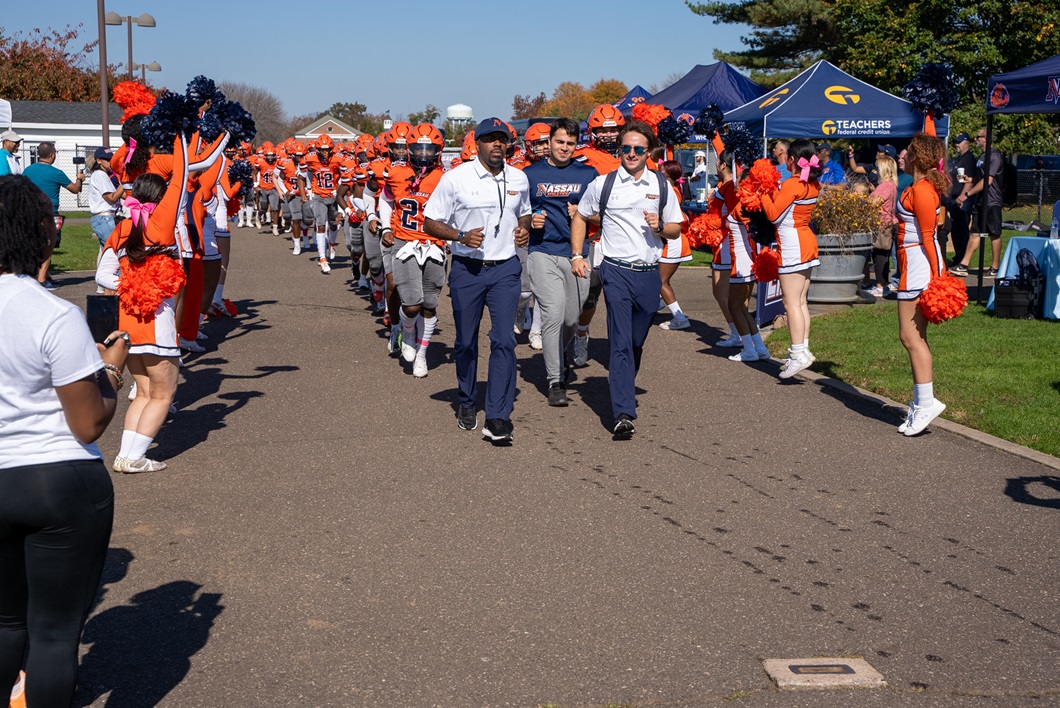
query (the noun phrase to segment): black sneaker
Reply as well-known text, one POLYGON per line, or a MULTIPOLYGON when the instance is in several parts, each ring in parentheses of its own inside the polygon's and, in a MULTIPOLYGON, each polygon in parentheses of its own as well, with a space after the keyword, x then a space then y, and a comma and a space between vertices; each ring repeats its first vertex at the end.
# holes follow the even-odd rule
POLYGON ((961 277, 965 277, 968 275, 968 271, 967 267, 963 265, 958 263, 951 266, 949 269, 950 274, 954 276, 961 277))
POLYGON ((613 431, 615 436, 629 437, 633 435, 635 431, 635 427, 632 417, 622 412, 616 419, 613 431))
POLYGON ((483 437, 495 443, 510 443, 513 439, 513 426, 510 422, 503 419, 487 419, 483 429, 483 437))
POLYGON ((566 407, 570 403, 565 389, 561 383, 552 383, 548 393, 548 405, 554 407, 566 407))
POLYGON ((471 407, 460 407, 457 414, 458 427, 463 430, 475 430, 477 427, 477 417, 475 409, 471 407))
POLYGON ((996 277, 998 273, 998 269, 994 268, 989 268, 986 273, 986 277, 992 278, 996 278, 996 277))
POLYGON ((45 281, 41 284, 46 290, 52 291, 56 290, 61 286, 55 281, 51 277, 47 277, 45 281))

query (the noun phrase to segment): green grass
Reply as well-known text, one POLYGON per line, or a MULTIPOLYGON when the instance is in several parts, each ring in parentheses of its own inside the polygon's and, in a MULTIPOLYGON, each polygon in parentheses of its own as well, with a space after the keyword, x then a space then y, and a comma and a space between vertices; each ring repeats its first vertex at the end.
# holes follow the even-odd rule
MULTIPOLYGON (((933 352, 935 395, 948 405, 944 417, 970 427, 1055 456, 1060 456, 1060 370, 1056 362, 1060 326, 1055 322, 996 318, 982 307, 971 304, 960 317, 929 329, 929 341, 933 352)), ((913 381, 907 355, 898 338, 897 307, 894 301, 857 307, 813 319, 810 341, 817 360, 811 369, 903 403, 911 400, 913 381)), ((780 328, 769 338, 769 349, 782 357, 791 340, 786 328, 780 328)))
POLYGON ((65 224, 62 230, 62 241, 60 247, 53 252, 52 269, 57 272, 84 270, 95 270, 99 251, 99 243, 90 226, 77 224, 65 224))

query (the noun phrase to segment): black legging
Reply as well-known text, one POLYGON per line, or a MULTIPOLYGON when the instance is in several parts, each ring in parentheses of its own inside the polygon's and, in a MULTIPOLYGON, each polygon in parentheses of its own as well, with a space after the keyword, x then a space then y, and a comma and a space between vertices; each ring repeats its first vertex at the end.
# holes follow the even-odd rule
POLYGON ((111 532, 113 517, 113 486, 101 460, 88 460, 0 469, 0 701, 4 701, 17 680, 28 638, 26 700, 34 708, 69 708, 76 684, 80 635, 98 588, 111 532))
POLYGON ((885 287, 888 283, 889 279, 890 249, 878 249, 874 247, 872 250, 872 262, 877 286, 881 288, 885 287))

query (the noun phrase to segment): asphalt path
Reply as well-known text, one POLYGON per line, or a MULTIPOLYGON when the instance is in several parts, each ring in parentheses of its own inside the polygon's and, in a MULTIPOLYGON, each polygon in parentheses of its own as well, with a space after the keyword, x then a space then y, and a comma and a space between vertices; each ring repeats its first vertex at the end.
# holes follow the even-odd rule
MULTIPOLYGON (((514 445, 495 448, 475 432, 457 430, 450 302, 444 296, 426 380, 385 354, 384 329, 351 285, 348 259, 338 258, 330 275, 321 275, 311 256, 292 257, 287 239, 236 228, 227 294, 242 311, 238 318, 207 322, 208 352, 187 359, 173 415, 151 454, 170 464, 164 473, 115 477, 116 519, 101 597, 85 628, 78 704, 98 706, 494 706, 679 705, 874 706, 1054 705, 1060 703, 1060 478, 1054 469, 941 429, 905 439, 893 410, 804 380, 778 381, 779 363, 735 364, 714 346, 720 316, 709 295, 709 271, 682 267, 673 281, 694 330, 650 333, 639 378, 637 435, 627 442, 611 439, 604 315, 598 313, 588 366, 578 370, 567 409, 546 406, 543 359, 520 338, 514 445), (857 692, 780 693, 761 668, 763 658, 863 657, 885 676, 889 688, 857 692)), ((90 274, 66 274, 58 294, 83 304, 90 274)), ((117 451, 125 401, 101 443, 109 460, 117 451)), ((485 381, 486 319, 479 377, 485 381)))

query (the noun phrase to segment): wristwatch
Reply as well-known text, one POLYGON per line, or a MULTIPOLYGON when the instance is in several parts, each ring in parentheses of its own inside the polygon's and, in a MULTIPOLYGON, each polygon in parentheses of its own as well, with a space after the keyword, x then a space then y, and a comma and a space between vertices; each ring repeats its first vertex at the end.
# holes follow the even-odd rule
POLYGON ((463 239, 466 233, 466 231, 459 231, 458 238, 455 240, 462 245, 463 245, 463 239))

